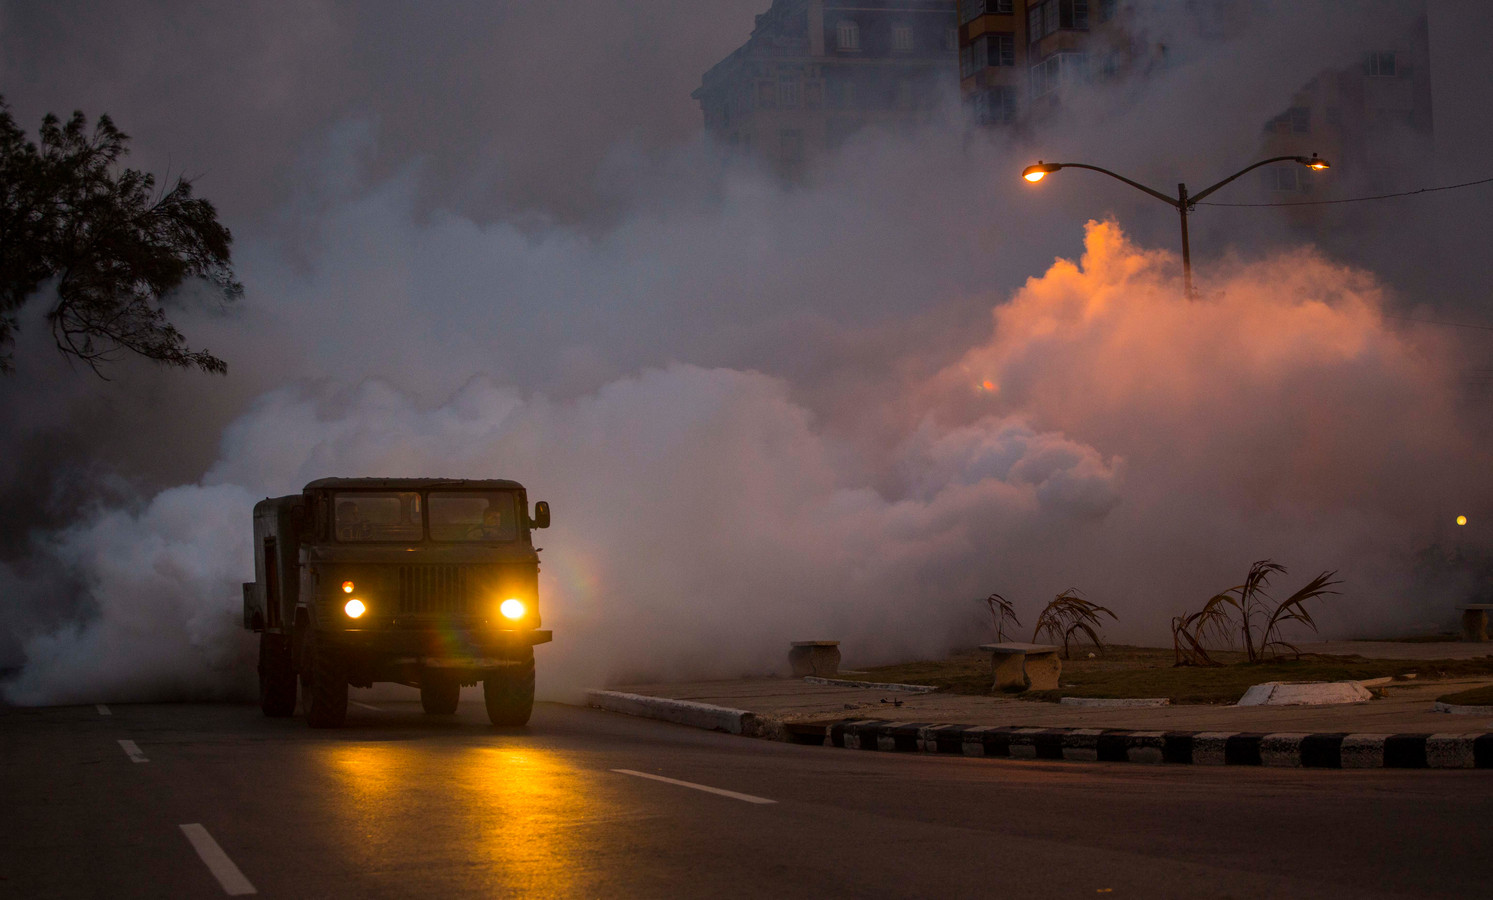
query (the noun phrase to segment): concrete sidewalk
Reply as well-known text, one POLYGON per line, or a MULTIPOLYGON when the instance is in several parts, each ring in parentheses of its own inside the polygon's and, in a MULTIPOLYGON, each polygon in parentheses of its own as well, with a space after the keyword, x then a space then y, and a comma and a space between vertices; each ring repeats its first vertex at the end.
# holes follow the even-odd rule
MULTIPOLYGON (((1493 717, 1434 712, 1436 697, 1493 682, 1491 678, 1468 678, 1429 682, 1397 682, 1376 686, 1385 696, 1364 703, 1329 706, 1280 706, 1182 705, 1149 708, 1077 707, 992 696, 968 696, 940 693, 913 694, 882 689, 816 684, 789 678, 752 679, 617 686, 613 690, 743 710, 787 723, 822 723, 867 718, 983 726, 1181 731, 1416 733, 1493 731, 1493 717)), ((1493 655, 1493 643, 1452 643, 1329 642, 1302 646, 1303 652, 1420 661, 1431 659, 1467 659, 1493 655)), ((847 678, 865 677, 856 673, 844 673, 847 678)))

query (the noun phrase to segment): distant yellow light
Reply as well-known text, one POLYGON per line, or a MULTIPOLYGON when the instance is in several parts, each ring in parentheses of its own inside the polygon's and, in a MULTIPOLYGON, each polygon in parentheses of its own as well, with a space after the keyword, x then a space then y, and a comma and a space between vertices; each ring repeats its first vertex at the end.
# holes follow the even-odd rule
POLYGON ((1310 164, 1310 167, 1316 170, 1325 170, 1329 168, 1329 164, 1324 161, 1318 161, 1310 164))
POLYGON ((1023 177, 1030 182, 1036 183, 1042 180, 1045 176, 1046 172, 1039 169, 1026 172, 1023 177))
POLYGON ((500 606, 500 611, 503 616, 509 619, 515 620, 523 618, 526 612, 525 604, 521 601, 515 598, 511 598, 502 602, 500 606))
POLYGON ((1467 517, 1464 515, 1459 515, 1456 519, 1456 524, 1460 526, 1465 526, 1467 523, 1467 517))
POLYGON ((366 607, 363 602, 355 598, 348 601, 345 605, 344 609, 347 615, 352 618, 357 618, 362 616, 366 611, 366 607))
POLYGON ((352 593, 355 587, 353 581, 344 581, 341 586, 344 593, 352 593))

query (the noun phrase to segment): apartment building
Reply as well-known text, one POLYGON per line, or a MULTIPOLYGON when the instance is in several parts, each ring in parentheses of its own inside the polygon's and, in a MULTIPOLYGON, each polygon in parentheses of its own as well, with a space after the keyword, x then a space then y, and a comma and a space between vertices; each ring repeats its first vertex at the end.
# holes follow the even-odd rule
POLYGON ((783 175, 800 176, 816 157, 841 145, 851 135, 869 126, 900 131, 927 119, 939 103, 952 93, 956 68, 955 0, 775 0, 758 18, 747 42, 707 72, 691 96, 700 103, 707 133, 729 151, 765 158, 783 175))

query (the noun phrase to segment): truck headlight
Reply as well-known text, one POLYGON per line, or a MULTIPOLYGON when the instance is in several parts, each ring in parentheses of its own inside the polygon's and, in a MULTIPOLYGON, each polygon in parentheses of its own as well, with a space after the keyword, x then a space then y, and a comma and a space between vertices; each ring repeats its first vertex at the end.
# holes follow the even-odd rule
POLYGON ((366 610, 366 605, 360 600, 355 598, 350 600, 345 604, 344 609, 348 616, 355 619, 364 614, 366 610))
POLYGON ((523 602, 515 598, 511 598, 502 602, 500 606, 500 612, 506 618, 513 620, 517 620, 523 618, 526 612, 526 607, 523 602))

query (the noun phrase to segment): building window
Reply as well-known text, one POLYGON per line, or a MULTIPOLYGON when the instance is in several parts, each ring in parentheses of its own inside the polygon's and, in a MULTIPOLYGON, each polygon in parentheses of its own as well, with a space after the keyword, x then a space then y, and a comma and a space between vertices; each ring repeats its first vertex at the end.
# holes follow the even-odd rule
POLYGON ((1013 11, 1013 0, 961 0, 961 22, 967 23, 984 14, 1001 15, 1011 15, 1013 11))
POLYGON ((783 108, 798 108, 800 104, 800 84, 796 77, 790 76, 780 76, 777 87, 778 101, 783 108))
POLYGON ((1289 166, 1280 165, 1268 167, 1263 170, 1263 175, 1267 190, 1290 192, 1303 192, 1308 182, 1301 177, 1301 168, 1293 165, 1289 166))
POLYGON ((1015 57, 1014 34, 988 33, 977 38, 961 51, 961 77, 966 78, 972 77, 985 67, 1011 67, 1015 65, 1015 57))
POLYGON ((1101 23, 1110 21, 1116 15, 1118 6, 1118 0, 1098 0, 1098 18, 1101 23))
POLYGON ((893 51, 906 53, 913 51, 913 29, 908 25, 901 24, 894 26, 892 34, 893 51))
POLYGON ((988 47, 985 55, 989 66, 998 67, 1011 67, 1015 65, 1015 56, 1014 35, 1009 33, 992 33, 983 37, 988 37, 988 47))
POLYGON ((1013 86, 996 86, 976 94, 973 99, 975 120, 980 125, 1008 124, 1016 120, 1016 92, 1013 86))
POLYGON ((1267 122, 1265 130, 1269 132, 1306 134, 1311 132, 1311 108, 1302 106, 1297 106, 1290 108, 1284 113, 1267 122))
POLYGON ((774 84, 769 81, 758 81, 757 104, 758 108, 775 108, 777 104, 777 98, 774 84))
POLYGON ((1031 97, 1036 98, 1059 89, 1064 85, 1082 82, 1088 79, 1088 61, 1087 54, 1079 52, 1058 52, 1030 68, 1031 97))
POLYGON ((1034 43, 1059 30, 1076 30, 1085 31, 1089 29, 1088 10, 1088 0, 1044 0, 1044 2, 1028 7, 1029 42, 1034 43))
POLYGON ((1368 54, 1365 65, 1365 74, 1371 77, 1394 77, 1397 73, 1396 54, 1392 52, 1377 52, 1368 54))
POLYGON ((780 143, 781 159, 785 162, 798 162, 802 161, 804 153, 803 135, 801 130, 780 130, 780 143))
POLYGON ((959 35, 957 27, 951 27, 945 31, 944 40, 944 51, 954 51, 958 46, 959 35))
POLYGON ((837 49, 844 51, 858 51, 860 47, 860 31, 857 23, 852 20, 846 19, 840 21, 837 27, 837 49))
POLYGON ((1341 126, 1341 108, 1336 106, 1329 106, 1325 108, 1325 120, 1328 125, 1337 126, 1341 126))

